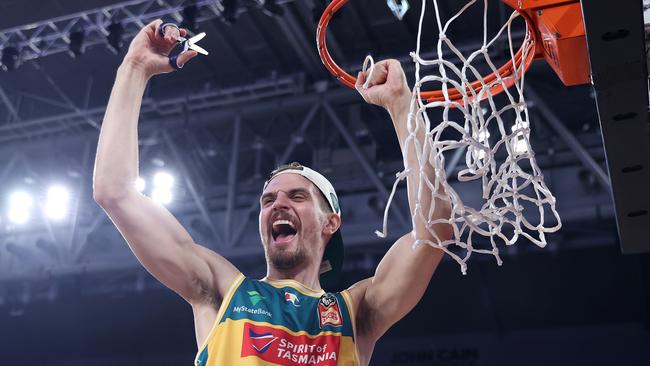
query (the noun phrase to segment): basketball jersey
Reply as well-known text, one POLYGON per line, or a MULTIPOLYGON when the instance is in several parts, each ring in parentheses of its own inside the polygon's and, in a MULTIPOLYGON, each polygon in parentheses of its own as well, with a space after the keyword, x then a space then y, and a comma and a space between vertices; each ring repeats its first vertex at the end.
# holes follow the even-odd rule
POLYGON ((354 314, 350 295, 346 290, 339 293, 327 293, 311 289, 296 281, 290 280, 251 279, 240 274, 230 287, 219 309, 215 323, 206 340, 195 357, 195 366, 261 366, 274 365, 293 366, 300 365, 333 366, 356 366, 360 364, 354 336, 354 314))

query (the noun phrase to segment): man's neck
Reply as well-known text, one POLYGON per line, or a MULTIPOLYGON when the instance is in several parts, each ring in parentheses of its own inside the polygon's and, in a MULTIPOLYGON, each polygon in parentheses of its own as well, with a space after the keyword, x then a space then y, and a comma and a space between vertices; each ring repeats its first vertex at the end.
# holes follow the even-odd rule
POLYGON ((290 279, 299 282, 309 288, 316 290, 320 290, 321 288, 319 278, 318 268, 310 268, 312 267, 281 270, 269 266, 267 270, 267 274, 266 278, 273 280, 277 280, 290 279))

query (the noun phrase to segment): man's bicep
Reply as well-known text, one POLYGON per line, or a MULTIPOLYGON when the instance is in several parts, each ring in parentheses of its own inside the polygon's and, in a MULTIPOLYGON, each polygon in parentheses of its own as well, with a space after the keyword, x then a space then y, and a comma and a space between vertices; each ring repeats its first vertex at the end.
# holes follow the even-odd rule
POLYGON ((415 307, 422 297, 437 266, 444 252, 427 245, 421 245, 415 248, 412 247, 413 241, 412 235, 409 233, 400 238, 389 250, 377 267, 375 274, 367 288, 362 302, 359 306, 361 312, 363 308, 368 316, 369 327, 378 338, 415 307))
POLYGON ((208 296, 207 298, 203 297, 199 298, 195 302, 205 301, 212 302, 216 300, 221 300, 228 291, 233 282, 240 272, 232 263, 222 256, 214 251, 198 244, 194 244, 195 252, 198 257, 199 262, 205 265, 204 269, 207 272, 199 277, 210 280, 200 284, 203 288, 202 295, 208 296), (219 299, 214 299, 215 295, 219 299))
POLYGON ((118 201, 102 205, 123 236, 138 259, 150 273, 168 287, 175 291, 189 302, 202 301, 204 296, 219 295, 224 284, 239 272, 226 259, 214 252, 195 244, 188 232, 168 210, 161 205, 134 191, 118 201))

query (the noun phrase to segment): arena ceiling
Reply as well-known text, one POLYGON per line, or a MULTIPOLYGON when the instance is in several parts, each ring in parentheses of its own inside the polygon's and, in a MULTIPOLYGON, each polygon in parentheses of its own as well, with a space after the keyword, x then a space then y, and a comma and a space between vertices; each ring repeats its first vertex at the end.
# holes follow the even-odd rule
MULTIPOLYGON (((344 234, 348 248, 347 278, 337 285, 342 288, 355 278, 369 274, 392 241, 375 238, 373 231, 381 227, 382 208, 402 159, 388 115, 382 109, 366 105, 356 92, 339 84, 322 65, 315 46, 316 16, 325 6, 324 0, 281 0, 282 16, 267 17, 254 0, 240 1, 237 20, 229 26, 213 10, 199 13, 198 30, 208 33, 201 45, 212 53, 198 58, 180 72, 153 78, 146 93, 140 128, 141 170, 147 176, 162 167, 177 174, 176 198, 169 207, 198 241, 220 252, 254 275, 261 274, 264 260, 257 235, 257 199, 265 174, 279 163, 296 160, 309 164, 329 175, 340 193, 345 217, 344 234)), ((24 61, 16 70, 0 73, 0 198, 18 186, 40 194, 50 182, 63 182, 73 189, 74 214, 65 223, 51 223, 39 216, 28 226, 12 225, 0 214, 0 308, 19 314, 21 310, 80 293, 84 295, 138 293, 159 295, 159 285, 142 271, 122 239, 92 198, 92 167, 98 131, 114 77, 125 50, 115 53, 104 43, 90 46, 77 58, 64 51, 24 61)), ((605 158, 593 90, 589 85, 565 88, 547 64, 537 60, 527 77, 527 84, 536 94, 530 101, 534 149, 551 189, 555 193, 565 226, 561 232, 549 236, 550 247, 543 250, 525 242, 507 250, 506 259, 525 274, 510 286, 526 286, 525 279, 535 282, 558 281, 557 298, 573 296, 565 286, 581 287, 592 280, 578 273, 601 272, 603 264, 621 281, 583 288, 586 298, 572 302, 570 315, 562 315, 563 301, 548 302, 558 326, 604 322, 635 322, 648 314, 648 263, 619 257, 614 209, 607 182, 600 180, 594 167, 584 164, 565 138, 548 121, 554 119, 562 123, 603 171, 605 158), (574 316, 593 301, 610 304, 620 316, 606 316, 600 307, 581 317, 574 316), (640 301, 646 302, 626 314, 625 308, 640 301), (607 302, 611 296, 619 296, 620 301, 607 302)), ((415 47, 419 6, 415 1, 403 20, 398 20, 381 0, 353 0, 330 25, 329 45, 336 60, 349 72, 358 72, 365 56, 400 59, 410 79, 413 69, 409 54, 415 47)), ((98 9, 149 1, 20 1, 0 1, 0 35, 5 30, 73 15, 96 14, 98 9)), ((435 287, 435 293, 448 292, 460 301, 468 286, 480 293, 486 285, 495 291, 506 276, 488 270, 490 285, 479 282, 485 269, 469 273, 469 286, 453 261, 446 261, 442 273, 447 285, 435 287)), ((546 317, 526 318, 524 313, 546 299, 534 296, 514 316, 522 322, 509 323, 497 308, 478 328, 499 331, 544 324, 546 317)), ((470 16, 453 30, 458 43, 470 48, 480 44, 480 27, 470 16)), ((404 190, 399 189, 396 207, 391 212, 391 239, 404 232, 409 224, 404 190)), ((493 309, 512 300, 503 292, 492 298, 484 294, 473 299, 493 309)), ((499 1, 492 9, 491 24, 501 24, 509 12, 499 1)), ((444 321, 440 329, 475 329, 477 322, 453 323, 444 321)), ((166 0, 182 18, 182 7, 193 2, 166 0)), ((459 6, 456 0, 447 0, 442 12, 449 15, 459 6)), ((473 309, 468 301, 455 311, 459 317, 473 309)), ((423 48, 433 50, 435 37, 424 38, 423 48)), ((493 266, 492 260, 476 258, 478 267, 493 266)), ((504 57, 504 49, 496 49, 495 58, 504 57)))

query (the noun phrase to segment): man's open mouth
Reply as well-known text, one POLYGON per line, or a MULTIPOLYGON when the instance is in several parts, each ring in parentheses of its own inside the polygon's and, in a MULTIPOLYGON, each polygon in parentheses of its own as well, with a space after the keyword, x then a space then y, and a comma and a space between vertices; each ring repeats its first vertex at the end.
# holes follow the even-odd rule
POLYGON ((274 221, 272 225, 272 235, 274 242, 279 243, 284 243, 288 242, 294 238, 297 232, 294 224, 288 220, 280 219, 274 221))

